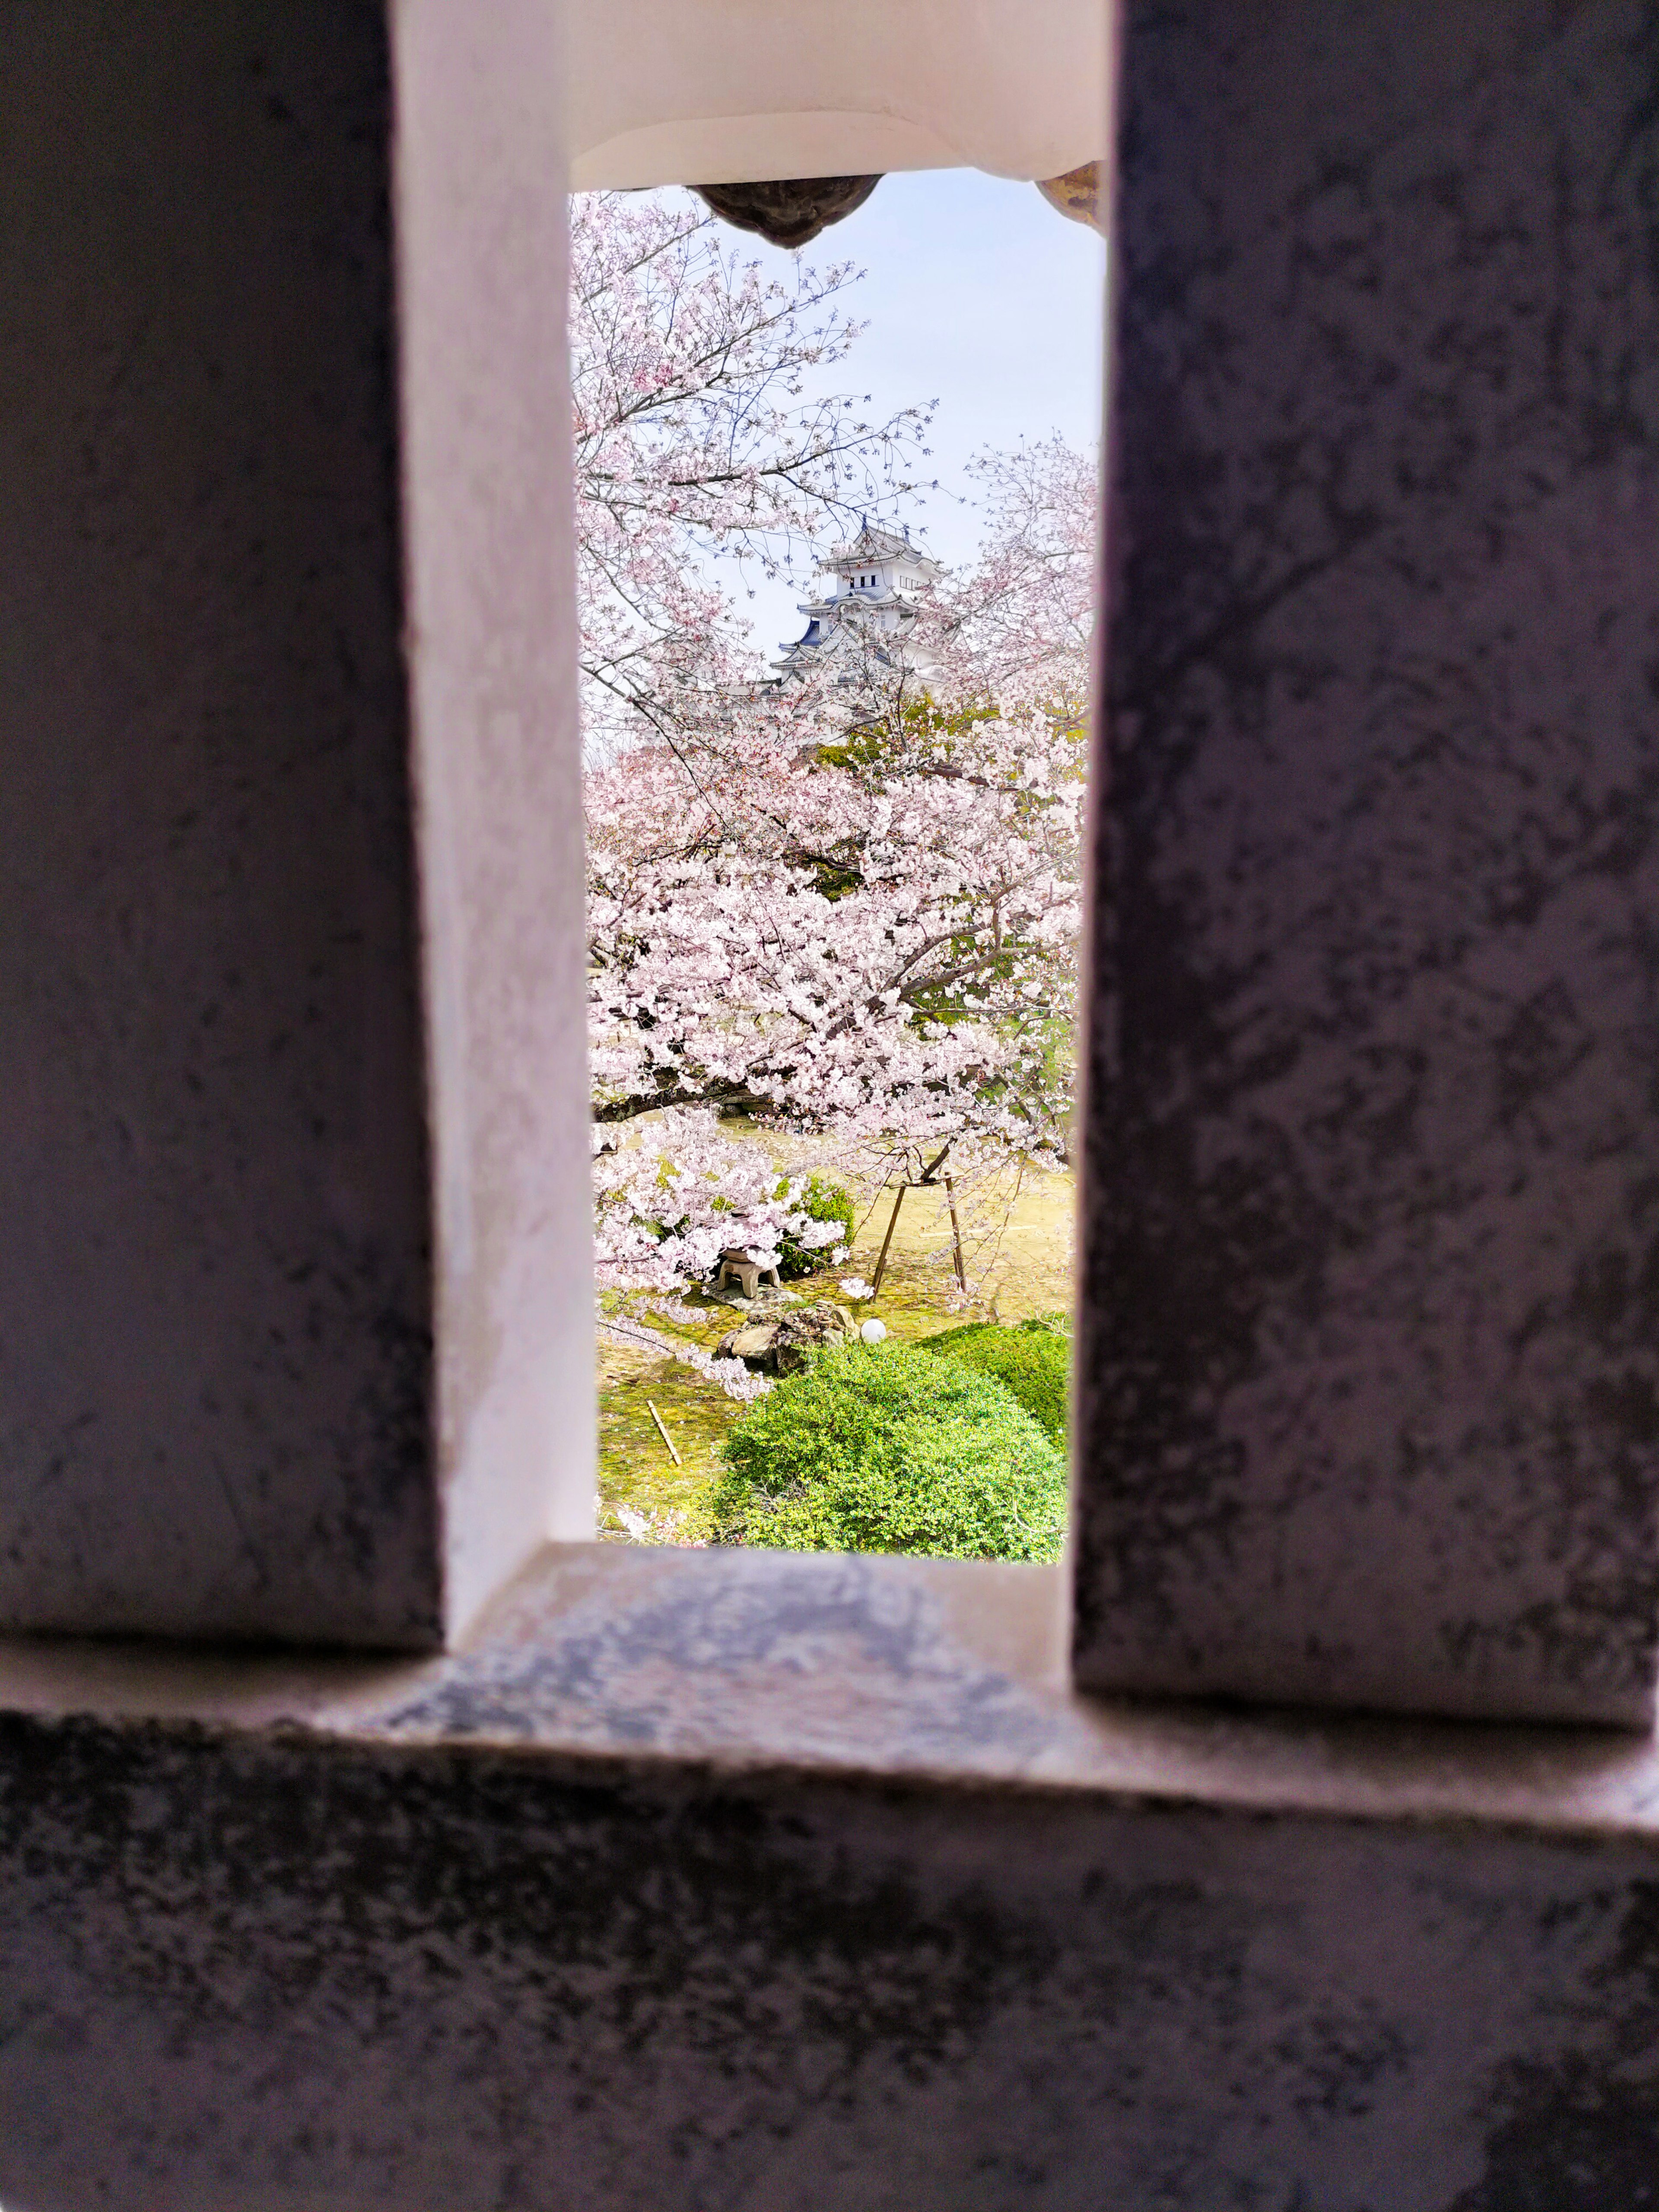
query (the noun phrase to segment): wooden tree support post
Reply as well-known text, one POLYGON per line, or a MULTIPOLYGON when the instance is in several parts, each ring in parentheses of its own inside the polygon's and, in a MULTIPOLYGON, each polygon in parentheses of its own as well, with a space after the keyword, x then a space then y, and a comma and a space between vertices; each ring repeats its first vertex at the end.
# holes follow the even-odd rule
POLYGON ((879 1292, 903 1195, 908 1187, 908 1183, 901 1182, 896 1188, 894 1206, 876 1268, 872 1284, 872 1295, 879 1292))
POLYGON ((967 1286, 961 1231, 955 1201, 952 1179, 948 1175, 943 1178, 953 1234, 952 1254, 955 1270, 960 1290, 966 1295, 967 1286))

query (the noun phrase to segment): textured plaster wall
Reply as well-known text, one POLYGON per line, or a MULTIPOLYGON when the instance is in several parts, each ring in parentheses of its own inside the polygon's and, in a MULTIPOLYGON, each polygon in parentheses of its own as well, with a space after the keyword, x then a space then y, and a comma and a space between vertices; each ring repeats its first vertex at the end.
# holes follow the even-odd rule
POLYGON ((364 1, 234 0, 205 8, 0 0, 0 1621, 419 1642, 438 1633, 441 1595, 429 1448, 428 1197, 405 687, 389 186, 390 70, 383 11, 364 1))
POLYGON ((1099 828, 1082 1377, 1077 1665, 1087 1683, 1481 1712, 1651 1719, 1659 1468, 1659 1126, 1654 1085, 1659 926, 1659 18, 1640 0, 1526 4, 1133 0, 1124 10, 1112 337, 1106 774, 1099 828))
POLYGON ((438 1431, 447 1620, 454 1632, 539 1542, 592 1534, 595 1422, 583 850, 566 347, 566 237, 559 11, 538 0, 400 0, 393 13, 398 104, 397 205, 410 633, 435 1189, 438 1431))
POLYGON ((970 166, 1015 178, 1053 178, 1103 153, 1110 0, 850 0, 827 9, 814 0, 609 0, 570 9, 567 119, 574 185, 581 190, 970 166))
POLYGON ((1617 2212, 1650 2202, 1659 2125, 1659 1868, 1651 1756, 1487 1731, 1258 1721, 1232 1740, 1213 1717, 1088 1713, 1042 1672, 1028 1615, 1053 1577, 860 1561, 667 1559, 611 1555, 552 1570, 470 1653, 304 1698, 252 1691, 221 1666, 210 1695, 159 1696, 156 1661, 88 1659, 105 1717, 73 1717, 74 1669, 64 1653, 2 1654, 10 1715, 0 1723, 0 2189, 8 2212, 225 2207, 227 2212, 465 2212, 638 2207, 638 2212, 1003 2212, 1003 2208, 1181 2207, 1181 2212, 1617 2212), (1623 1814, 1592 1812, 1597 1765, 1626 1774, 1623 1814), (783 1748, 793 1706, 805 1765, 783 1748))
POLYGON ((556 9, 432 0, 243 0, 205 9, 0 0, 0 1625, 425 1645, 457 1629, 538 1543, 592 1528, 592 1407, 580 785, 569 531, 562 90, 556 9))

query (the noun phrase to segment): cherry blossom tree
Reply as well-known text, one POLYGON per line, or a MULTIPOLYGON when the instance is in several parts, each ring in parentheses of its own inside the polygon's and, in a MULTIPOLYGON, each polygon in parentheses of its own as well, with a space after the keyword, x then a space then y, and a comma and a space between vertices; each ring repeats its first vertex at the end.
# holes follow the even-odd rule
MULTIPOLYGON (((950 614, 938 609, 941 652, 925 692, 905 668, 875 672, 848 698, 815 680, 691 711, 680 702, 673 744, 649 742, 589 771, 590 1003, 596 1127, 601 1139, 642 1115, 672 1109, 672 1201, 653 1207, 638 1166, 619 1153, 599 1167, 608 1218, 653 1224, 658 1270, 699 1272, 737 1232, 766 1245, 784 1224, 723 1160, 710 1109, 742 1111, 837 1138, 921 1181, 951 1158, 960 1176, 1010 1157, 1063 1160, 1071 1091, 1085 731, 1077 672, 1052 661, 1024 669, 1000 701, 982 689, 977 657, 957 682, 950 614)), ((653 1257, 635 1237, 602 1247, 644 1281, 653 1257)))
POLYGON ((918 410, 872 427, 842 400, 805 399, 809 372, 845 356, 844 269, 772 286, 719 246, 692 208, 598 195, 576 204, 574 318, 583 666, 588 722, 589 968, 600 1279, 665 1292, 706 1273, 734 1240, 769 1256, 787 1235, 809 1248, 832 1237, 803 1212, 804 1179, 720 1133, 717 1115, 736 1110, 860 1150, 914 1182, 951 1164, 963 1178, 1008 1159, 1064 1159, 1071 1087, 1094 506, 1093 464, 1055 440, 981 460, 985 556, 922 602, 916 650, 896 651, 872 629, 854 661, 781 684, 767 679, 708 562, 722 550, 775 564, 809 538, 847 533, 852 507, 903 495, 926 422, 918 410))
POLYGON ((678 704, 708 688, 722 691, 761 675, 730 599, 711 578, 711 557, 772 573, 864 511, 878 512, 917 492, 929 410, 918 406, 873 421, 854 393, 823 394, 822 373, 842 364, 861 327, 848 317, 846 299, 860 272, 845 261, 822 270, 798 262, 791 280, 768 279, 691 194, 589 193, 572 197, 570 322, 584 724, 591 750, 601 754, 649 733, 672 735, 678 704))
POLYGON ((1000 698, 1042 696, 1079 720, 1086 710, 1095 604, 1098 526, 1097 457, 1054 434, 1009 449, 984 451, 969 465, 982 522, 980 560, 956 587, 951 607, 960 676, 1000 698))
POLYGON ((599 1280, 605 1286, 638 1287, 666 1293, 713 1273, 724 1250, 738 1237, 765 1266, 776 1266, 785 1239, 836 1261, 846 1255, 840 1224, 816 1221, 803 1208, 807 1177, 781 1173, 763 1152, 721 1135, 714 1112, 707 1108, 672 1109, 653 1121, 638 1144, 603 1154, 598 1182, 599 1280))

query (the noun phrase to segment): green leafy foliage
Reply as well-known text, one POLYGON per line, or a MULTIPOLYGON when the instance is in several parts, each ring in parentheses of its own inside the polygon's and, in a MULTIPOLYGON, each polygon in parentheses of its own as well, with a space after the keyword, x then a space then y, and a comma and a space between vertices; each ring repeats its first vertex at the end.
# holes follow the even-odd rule
POLYGON ((957 1362, 889 1342, 874 1347, 854 1344, 826 1351, 805 1373, 787 1379, 738 1419, 725 1440, 726 1472, 711 1491, 708 1516, 715 1540, 800 1550, 902 1552, 945 1557, 1052 1560, 1059 1556, 1066 1517, 1066 1478, 1063 1456, 1001 1383, 957 1362))
POLYGON ((973 1323, 921 1340, 921 1349, 992 1376, 1003 1384, 1055 1444, 1064 1450, 1067 1438, 1070 1345, 1048 1316, 1012 1326, 973 1323))
MULTIPOLYGON (((798 1208, 815 1222, 840 1224, 843 1233, 839 1243, 850 1249, 857 1221, 852 1196, 843 1186, 812 1174, 799 1200, 798 1208)), ((779 1243, 779 1270, 783 1280, 798 1279, 830 1264, 837 1246, 805 1248, 796 1238, 786 1235, 779 1243)))

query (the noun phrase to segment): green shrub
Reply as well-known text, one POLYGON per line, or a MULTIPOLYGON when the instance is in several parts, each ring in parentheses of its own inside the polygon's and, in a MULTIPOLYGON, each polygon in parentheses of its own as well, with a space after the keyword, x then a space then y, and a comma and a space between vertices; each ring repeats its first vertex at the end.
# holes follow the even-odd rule
POLYGON ((945 1557, 1052 1560, 1059 1556, 1066 1522, 1066 1477, 1062 1456, 1000 1383, 951 1359, 928 1358, 909 1346, 854 1344, 823 1352, 807 1371, 781 1382, 735 1422, 723 1445, 726 1469, 710 1492, 709 1517, 715 1540, 803 1550, 905 1552, 945 1557))
POLYGON ((992 1376, 1002 1383, 1057 1446, 1066 1448, 1070 1344, 1045 1318, 1009 1326, 985 1323, 970 1324, 921 1340, 919 1348, 992 1376))
MULTIPOLYGON (((816 1222, 841 1224, 843 1232, 842 1242, 850 1249, 856 1220, 853 1197, 842 1186, 815 1175, 810 1177, 797 1208, 816 1222)), ((836 1248, 833 1245, 805 1249, 793 1237, 785 1235, 779 1245, 779 1270, 784 1280, 798 1279, 826 1266, 836 1248)))

